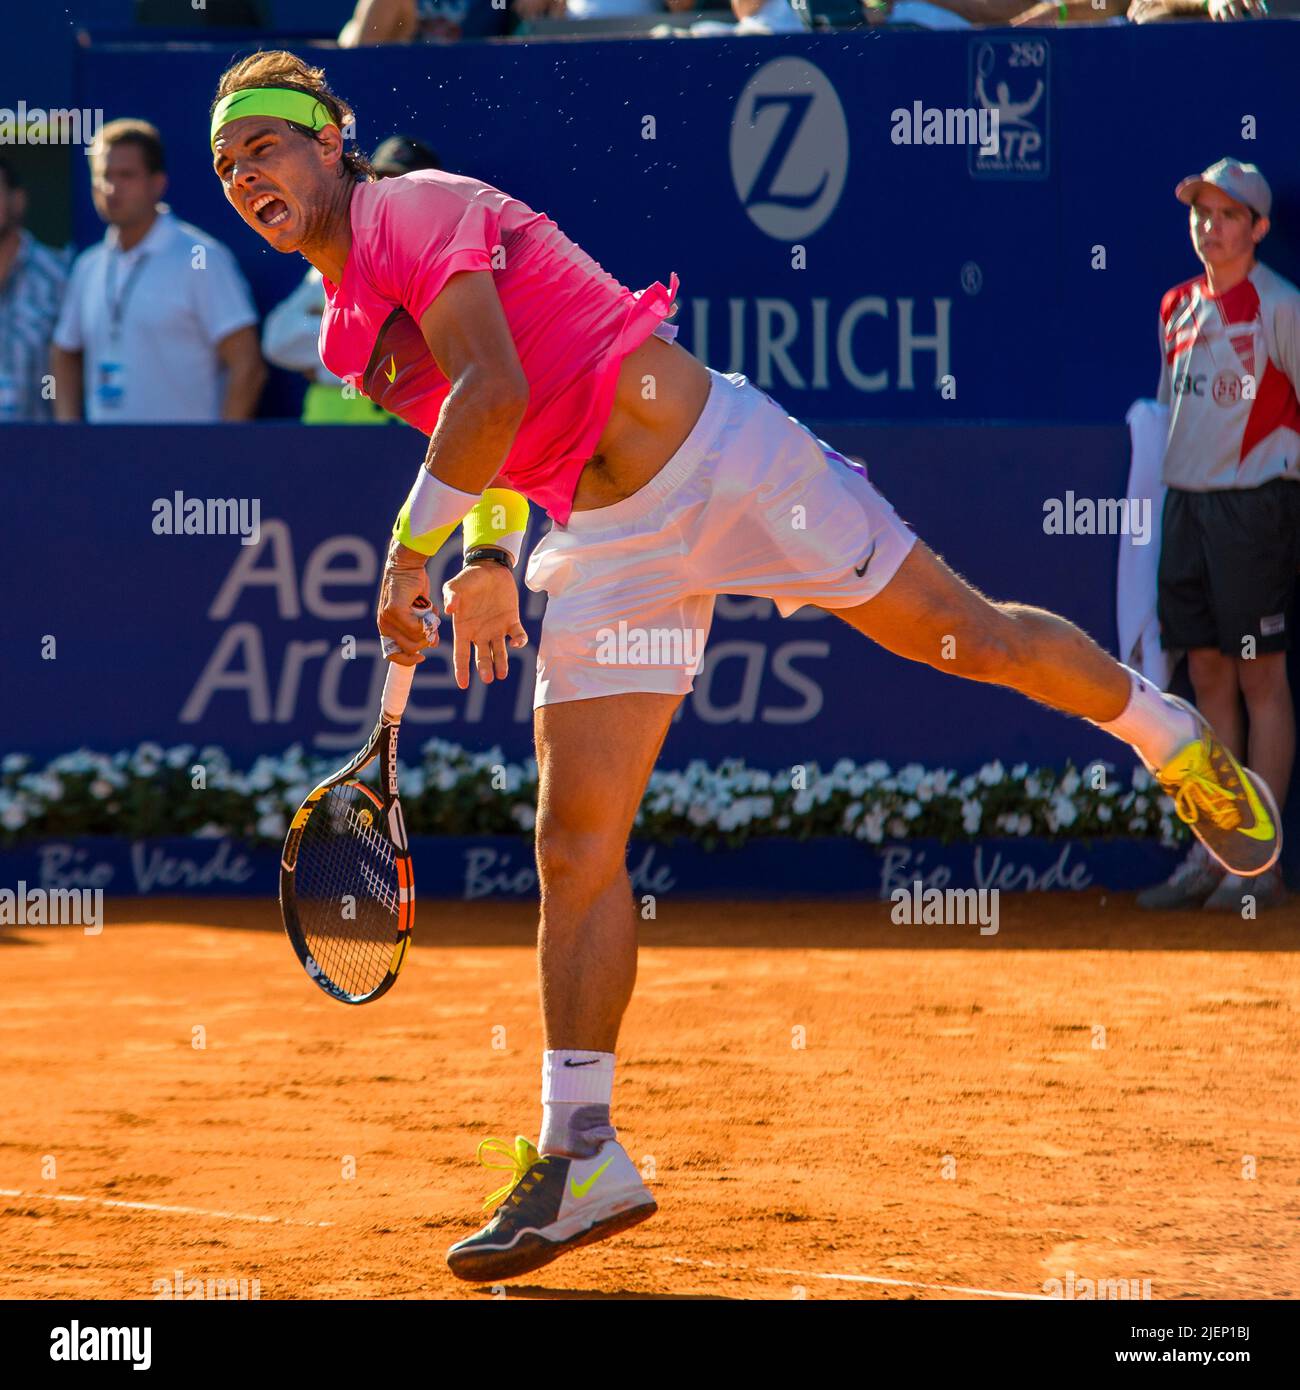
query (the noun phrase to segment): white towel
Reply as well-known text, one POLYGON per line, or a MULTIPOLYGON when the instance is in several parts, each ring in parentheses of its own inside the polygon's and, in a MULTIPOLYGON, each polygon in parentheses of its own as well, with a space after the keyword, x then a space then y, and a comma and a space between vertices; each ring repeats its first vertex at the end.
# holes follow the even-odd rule
POLYGON ((1131 461, 1127 490, 1128 499, 1150 499, 1151 531, 1149 543, 1139 546, 1132 534, 1120 537, 1117 580, 1117 618, 1120 660, 1165 690, 1181 653, 1165 651, 1161 646, 1157 610, 1158 569, 1163 505, 1166 491, 1161 477, 1168 432, 1169 408, 1147 398, 1133 403, 1126 416, 1131 438, 1131 461))

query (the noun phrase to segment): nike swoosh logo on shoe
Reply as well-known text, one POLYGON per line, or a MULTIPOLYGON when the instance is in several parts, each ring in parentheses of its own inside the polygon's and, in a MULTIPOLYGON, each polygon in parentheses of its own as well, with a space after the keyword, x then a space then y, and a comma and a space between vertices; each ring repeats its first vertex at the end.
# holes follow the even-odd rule
POLYGON ((583 1199, 591 1190, 597 1181, 612 1162, 612 1158, 608 1160, 587 1179, 581 1183, 575 1182, 571 1175, 570 1179, 570 1192, 576 1199, 583 1199))
POLYGON ((1236 832, 1256 840, 1263 841, 1272 839, 1276 833, 1271 816, 1259 797, 1249 774, 1222 745, 1218 745, 1212 750, 1220 755, 1218 759, 1211 758, 1211 764, 1221 784, 1240 784, 1244 795, 1236 798, 1239 816, 1243 799, 1249 810, 1252 823, 1248 826, 1240 823, 1233 828, 1236 832))
POLYGON ((1263 841, 1274 838, 1275 830, 1270 815, 1262 803, 1249 776, 1243 775, 1242 784, 1246 794, 1246 799, 1254 819, 1254 824, 1249 827, 1241 826, 1237 827, 1238 832, 1252 839, 1263 841))

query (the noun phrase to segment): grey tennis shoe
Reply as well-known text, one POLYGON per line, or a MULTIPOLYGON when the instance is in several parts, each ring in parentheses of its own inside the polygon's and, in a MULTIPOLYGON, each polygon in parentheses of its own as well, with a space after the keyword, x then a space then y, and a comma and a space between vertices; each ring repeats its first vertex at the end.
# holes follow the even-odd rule
POLYGON ((447 1262, 454 1276, 468 1281, 489 1282, 517 1277, 549 1263, 569 1250, 608 1238, 655 1215, 657 1203, 619 1142, 607 1139, 591 1158, 541 1155, 529 1140, 518 1136, 513 1147, 500 1140, 486 1140, 478 1154, 494 1153, 508 1160, 503 1164, 484 1164, 510 1170, 512 1178, 485 1203, 501 1200, 487 1226, 449 1248, 447 1262))

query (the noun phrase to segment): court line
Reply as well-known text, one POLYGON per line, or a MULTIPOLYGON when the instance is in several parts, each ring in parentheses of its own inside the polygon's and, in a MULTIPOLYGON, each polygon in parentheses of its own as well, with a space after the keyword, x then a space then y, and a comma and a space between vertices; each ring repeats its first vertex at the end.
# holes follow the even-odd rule
MULTIPOLYGON (((1002 1291, 853 1274, 823 1273, 782 1268, 753 1266, 744 1263, 726 1264, 714 1261, 665 1256, 660 1259, 673 1264, 726 1271, 749 1270, 761 1274, 823 1281, 853 1283, 887 1287, 897 1287, 1027 1301, 1053 1301, 1049 1295, 1002 1291)), ((102 1206, 108 1208, 171 1214, 197 1215, 262 1224, 278 1224, 322 1228, 332 1227, 335 1223, 329 1221, 313 1222, 284 1217, 231 1212, 190 1206, 161 1204, 0 1188, 0 1196, 102 1206)))
POLYGON ((112 1208, 171 1214, 197 1215, 262 1224, 280 1224, 319 1228, 330 1227, 335 1224, 329 1221, 315 1222, 297 1220, 285 1217, 223 1211, 190 1206, 161 1204, 110 1199, 103 1199, 67 1194, 35 1192, 0 1188, 0 1196, 96 1205, 112 1208))
POLYGON ((759 1274, 790 1276, 804 1279, 856 1283, 968 1294, 995 1298, 1032 1301, 1057 1301, 1049 1295, 990 1290, 971 1287, 936 1284, 855 1274, 820 1273, 788 1269, 752 1266, 747 1264, 727 1264, 713 1261, 664 1256, 659 1258, 671 1263, 726 1271, 749 1270, 759 1274))

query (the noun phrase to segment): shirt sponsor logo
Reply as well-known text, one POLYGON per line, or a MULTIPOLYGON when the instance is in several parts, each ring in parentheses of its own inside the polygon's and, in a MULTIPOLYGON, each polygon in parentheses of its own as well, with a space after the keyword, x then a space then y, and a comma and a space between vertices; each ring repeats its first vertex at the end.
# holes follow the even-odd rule
POLYGON ((1234 405, 1243 398, 1243 380, 1239 375, 1224 369, 1216 375, 1212 387, 1212 398, 1217 405, 1224 406, 1234 405))
POLYGON ((1207 374, 1186 372, 1174 377, 1172 381, 1172 391, 1177 396, 1190 396, 1203 399, 1207 397, 1220 407, 1229 408, 1244 400, 1253 400, 1255 395, 1253 378, 1224 369, 1217 374, 1211 382, 1207 374))

